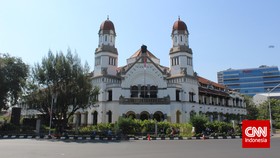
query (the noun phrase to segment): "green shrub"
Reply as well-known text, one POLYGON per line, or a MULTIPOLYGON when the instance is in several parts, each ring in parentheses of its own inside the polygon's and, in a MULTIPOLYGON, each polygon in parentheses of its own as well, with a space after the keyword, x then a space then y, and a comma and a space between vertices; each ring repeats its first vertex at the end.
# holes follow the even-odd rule
POLYGON ((206 125, 208 121, 208 117, 207 119, 204 115, 197 115, 193 116, 190 120, 190 124, 191 123, 194 128, 195 126, 195 132, 198 133, 203 133, 201 132, 205 131, 206 125))
POLYGON ((165 132, 167 136, 170 136, 172 131, 172 130, 173 129, 169 128, 165 130, 167 131, 165 132))
POLYGON ((170 130, 171 124, 170 122, 159 122, 157 123, 158 129, 158 133, 161 134, 166 134, 164 133, 170 134, 171 132, 171 131, 168 133, 166 132, 169 128, 170 130))
POLYGON ((114 124, 110 123, 98 123, 100 124, 90 126, 80 127, 79 130, 79 134, 86 135, 91 135, 94 131, 102 134, 106 134, 106 133, 108 130, 115 131, 114 124))
POLYGON ((155 131, 155 121, 153 120, 144 120, 143 122, 142 120, 141 126, 143 126, 141 127, 145 129, 146 133, 154 133, 155 131))
POLYGON ((187 123, 183 124, 180 124, 180 136, 187 137, 191 137, 192 135, 192 131, 191 133, 192 129, 192 125, 187 123))
POLYGON ((129 134, 133 134, 135 133, 135 129, 134 128, 136 123, 134 123, 136 122, 132 120, 134 119, 128 118, 124 118, 120 117, 117 123, 118 128, 122 134, 128 135, 129 134))
POLYGON ((86 126, 84 127, 80 127, 79 129, 79 133, 83 135, 88 135, 93 134, 91 133, 97 129, 96 126, 86 126))
POLYGON ((210 122, 206 123, 206 128, 209 128, 210 129, 212 133, 226 133, 226 135, 229 131, 233 130, 232 127, 233 126, 229 123, 217 121, 213 121, 215 122, 210 122))
POLYGON ((112 130, 113 126, 113 124, 109 123, 101 123, 97 124, 97 126, 98 131, 101 131, 99 132, 103 131, 112 130))

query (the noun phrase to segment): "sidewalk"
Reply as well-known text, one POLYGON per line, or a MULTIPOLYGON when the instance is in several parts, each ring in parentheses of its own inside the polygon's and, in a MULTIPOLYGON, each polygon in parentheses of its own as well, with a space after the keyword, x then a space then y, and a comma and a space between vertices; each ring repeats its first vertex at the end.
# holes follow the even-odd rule
MULTIPOLYGON (((66 140, 94 140, 110 141, 133 140, 149 140, 149 138, 147 137, 136 137, 138 136, 132 137, 118 137, 114 136, 110 137, 104 137, 96 136, 98 137, 88 136, 79 135, 73 136, 57 136, 39 135, 41 136, 35 135, 0 135, 0 140, 3 139, 39 139, 66 140)), ((206 136, 208 137, 151 137, 150 140, 196 140, 215 139, 241 139, 241 136, 223 136, 225 137, 218 136, 214 137, 210 137, 206 136)), ((274 135, 270 138, 279 138, 280 136, 280 135, 278 132, 277 134, 272 134, 274 135)))
POLYGON ((278 132, 277 134, 273 134, 273 136, 271 137, 275 138, 279 138, 280 136, 280 134, 278 132))
POLYGON ((212 137, 150 137, 152 138, 144 137, 136 137, 138 136, 130 137, 102 137, 96 136, 98 137, 88 136, 81 136, 83 135, 77 136, 57 136, 39 135, 41 136, 35 135, 0 135, 0 140, 3 139, 39 139, 66 140, 96 140, 109 141, 132 140, 196 140, 215 139, 239 139, 242 137, 238 136, 228 136, 220 137, 222 136, 212 137))

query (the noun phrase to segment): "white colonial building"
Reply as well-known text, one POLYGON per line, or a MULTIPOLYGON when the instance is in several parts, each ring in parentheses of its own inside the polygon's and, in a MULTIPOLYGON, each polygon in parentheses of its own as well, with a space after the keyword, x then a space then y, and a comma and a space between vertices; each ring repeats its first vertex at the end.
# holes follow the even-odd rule
POLYGON ((117 121, 119 117, 130 117, 140 119, 155 119, 158 121, 167 121, 177 123, 188 122, 191 116, 195 114, 206 114, 211 121, 216 120, 241 119, 246 113, 243 97, 236 93, 231 93, 223 86, 198 76, 193 69, 193 54, 192 50, 189 46, 189 33, 186 24, 179 19, 174 23, 171 36, 172 38, 172 45, 169 54, 170 65, 167 67, 160 64, 160 60, 147 49, 147 46, 144 45, 127 59, 127 64, 123 66, 118 66, 118 52, 115 46, 116 38, 116 31, 112 22, 108 19, 101 24, 99 32, 99 42, 95 52, 95 65, 92 80, 92 84, 99 87, 100 91, 98 97, 98 101, 88 109, 79 110, 74 117, 74 122, 78 122, 79 125, 87 125, 101 123, 108 123, 117 121))

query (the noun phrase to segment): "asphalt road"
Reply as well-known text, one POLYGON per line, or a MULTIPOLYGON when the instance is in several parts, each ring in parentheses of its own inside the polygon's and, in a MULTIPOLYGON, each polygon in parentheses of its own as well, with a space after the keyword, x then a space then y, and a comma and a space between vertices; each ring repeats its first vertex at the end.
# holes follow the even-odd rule
POLYGON ((146 141, 142 140, 132 141, 110 142, 84 142, 86 141, 74 142, 46 140, 11 139, 9 140, 4 139, 0 140, 0 157, 3 158, 82 158, 86 157, 88 158, 92 157, 97 158, 177 158, 181 157, 188 158, 280 158, 280 138, 271 138, 271 149, 243 149, 241 146, 241 139, 211 140, 158 140, 146 141))

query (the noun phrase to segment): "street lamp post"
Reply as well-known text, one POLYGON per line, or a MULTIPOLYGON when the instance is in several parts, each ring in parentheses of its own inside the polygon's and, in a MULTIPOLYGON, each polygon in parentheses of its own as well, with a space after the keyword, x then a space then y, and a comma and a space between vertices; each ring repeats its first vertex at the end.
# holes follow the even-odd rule
POLYGON ((268 91, 268 104, 269 108, 268 106, 269 110, 270 123, 271 131, 271 136, 273 133, 272 118, 271 106, 270 101, 270 93, 276 89, 276 88, 280 86, 280 84, 277 85, 270 90, 269 88, 268 91))
POLYGON ((269 135, 273 135, 273 131, 272 120, 271 108, 270 101, 270 90, 268 93, 268 102, 269 114, 270 122, 271 134, 269 135))

